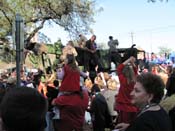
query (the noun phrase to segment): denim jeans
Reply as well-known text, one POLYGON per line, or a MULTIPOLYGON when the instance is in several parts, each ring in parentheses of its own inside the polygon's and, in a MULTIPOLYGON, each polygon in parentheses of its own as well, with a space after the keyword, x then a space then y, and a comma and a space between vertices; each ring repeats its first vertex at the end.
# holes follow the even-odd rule
POLYGON ((46 114, 46 118, 47 126, 45 129, 45 131, 54 131, 53 123, 52 116, 53 118, 52 113, 53 112, 49 112, 49 110, 46 114))

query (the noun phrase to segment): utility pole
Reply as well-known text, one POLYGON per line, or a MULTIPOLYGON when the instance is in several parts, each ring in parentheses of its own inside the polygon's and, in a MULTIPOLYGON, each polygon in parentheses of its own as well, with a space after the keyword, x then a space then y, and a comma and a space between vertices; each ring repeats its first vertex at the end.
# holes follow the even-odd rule
POLYGON ((15 36, 16 52, 16 67, 17 81, 16 86, 19 87, 20 87, 21 83, 21 79, 20 75, 22 64, 24 44, 24 21, 20 15, 21 14, 17 14, 15 20, 15 36))
POLYGON ((150 33, 150 48, 151 54, 153 52, 152 49, 152 41, 153 43, 152 38, 152 30, 150 33))
POLYGON ((131 43, 133 46, 134 42, 134 34, 135 33, 131 32, 131 43))

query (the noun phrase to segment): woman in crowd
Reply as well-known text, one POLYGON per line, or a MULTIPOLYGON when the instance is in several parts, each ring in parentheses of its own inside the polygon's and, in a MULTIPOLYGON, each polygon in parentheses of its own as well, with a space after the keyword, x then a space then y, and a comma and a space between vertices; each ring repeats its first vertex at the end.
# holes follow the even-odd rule
POLYGON ((168 66, 167 69, 168 79, 166 85, 167 92, 167 96, 172 96, 170 95, 175 94, 175 68, 171 67, 173 66, 168 66))
POLYGON ((121 122, 129 123, 133 120, 134 120, 138 111, 138 110, 135 106, 131 104, 131 98, 130 94, 134 87, 136 75, 137 75, 137 68, 135 64, 134 65, 135 59, 132 55, 130 58, 125 61, 117 67, 117 71, 120 83, 120 87, 119 92, 116 98, 115 103, 116 101, 115 108, 115 109, 118 113, 118 123, 123 123, 121 122))
POLYGON ((60 120, 55 121, 55 125, 54 123, 55 129, 57 131, 74 131, 72 130, 78 131, 82 131, 84 122, 85 112, 88 106, 88 100, 89 100, 88 96, 88 92, 84 88, 80 86, 80 75, 86 75, 81 72, 76 64, 74 55, 72 54, 67 54, 64 67, 60 70, 58 72, 58 78, 61 79, 62 79, 61 85, 59 88, 59 93, 57 98, 52 101, 52 105, 53 105, 57 106, 60 112, 60 120))
POLYGON ((149 73, 144 73, 140 75, 139 75, 136 80, 136 85, 135 83, 134 89, 131 93, 132 100, 132 104, 136 105, 140 110, 140 111, 137 116, 137 118, 131 123, 121 123, 116 126, 119 130, 120 131, 169 131, 173 130, 171 128, 172 126, 168 115, 165 111, 160 105, 159 107, 159 103, 162 98, 164 94, 164 84, 162 80, 159 76, 149 73))
POLYGON ((90 106, 89 111, 91 115, 91 118, 93 127, 93 131, 105 131, 105 128, 110 128, 112 124, 111 118, 109 112, 107 103, 105 98, 100 90, 99 86, 96 84, 94 84, 91 90, 91 102, 90 106))
POLYGON ((171 119, 172 125, 172 127, 173 131, 175 131, 175 101, 174 103, 175 99, 175 80, 174 82, 175 76, 175 67, 174 69, 172 65, 168 65, 170 66, 167 66, 167 70, 166 70, 168 75, 168 79, 166 84, 166 88, 167 90, 165 99, 162 100, 160 104, 165 110, 169 115, 171 119))

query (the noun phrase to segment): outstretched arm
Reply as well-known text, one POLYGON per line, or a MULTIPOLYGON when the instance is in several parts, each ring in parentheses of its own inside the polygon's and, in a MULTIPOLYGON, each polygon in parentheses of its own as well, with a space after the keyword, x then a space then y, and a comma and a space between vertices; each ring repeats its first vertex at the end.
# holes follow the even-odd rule
POLYGON ((124 61, 123 64, 126 65, 129 63, 133 64, 131 65, 136 65, 134 64, 135 60, 135 57, 131 56, 131 57, 124 61))

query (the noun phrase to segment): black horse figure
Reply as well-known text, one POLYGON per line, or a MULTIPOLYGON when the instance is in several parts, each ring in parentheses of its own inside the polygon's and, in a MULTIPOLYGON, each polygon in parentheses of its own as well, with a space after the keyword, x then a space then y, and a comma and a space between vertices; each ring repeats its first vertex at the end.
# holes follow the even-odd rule
POLYGON ((119 49, 119 53, 124 53, 123 57, 122 58, 122 62, 123 62, 129 58, 130 56, 134 56, 137 60, 137 56, 138 52, 137 48, 133 48, 137 45, 133 44, 130 48, 125 48, 122 50, 123 49, 119 49))
MULTIPOLYGON (((113 61, 116 66, 121 63, 128 59, 130 56, 134 56, 135 57, 137 61, 136 62, 137 65, 139 65, 140 61, 145 62, 145 51, 141 50, 139 50, 136 48, 134 47, 137 45, 133 44, 130 48, 118 48, 118 55, 117 53, 115 61, 113 61), (137 59, 137 55, 139 52, 143 52, 144 54, 144 60, 139 60, 137 59)), ((109 50, 105 49, 107 50, 98 50, 96 51, 98 58, 98 71, 109 72, 111 71, 111 57, 109 51, 109 50)), ((96 64, 95 66, 93 60, 87 61, 86 59, 86 55, 90 52, 88 52, 84 49, 79 47, 75 47, 76 50, 78 54, 76 58, 77 61, 80 66, 88 66, 89 72, 91 71, 95 71, 95 70, 96 64)))
POLYGON ((130 56, 134 56, 136 59, 136 63, 134 64, 138 65, 138 67, 140 71, 144 69, 147 65, 146 60, 145 51, 143 50, 139 50, 136 48, 134 47, 137 45, 133 44, 130 48, 122 48, 118 49, 118 50, 122 57, 121 58, 121 62, 120 60, 121 63, 128 59, 130 56), (142 53, 142 55, 143 59, 138 58, 138 54, 141 53, 142 53))

